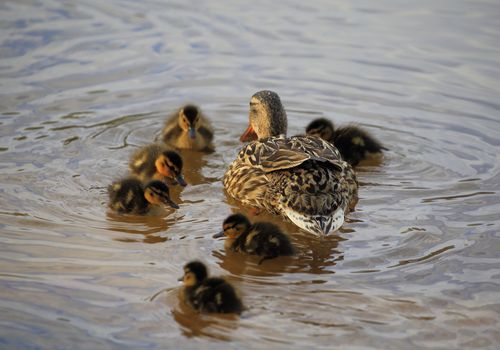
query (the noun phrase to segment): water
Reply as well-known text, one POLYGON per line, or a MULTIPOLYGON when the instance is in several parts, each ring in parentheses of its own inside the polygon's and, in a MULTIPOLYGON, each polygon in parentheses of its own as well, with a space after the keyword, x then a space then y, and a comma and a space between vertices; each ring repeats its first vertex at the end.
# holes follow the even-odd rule
POLYGON ((359 1, 265 2, 141 1, 24 1, 3 1, 0 5, 0 192, 0 349, 166 349, 271 348, 497 349, 500 345, 499 229, 500 135, 500 5, 495 1, 359 1), (320 241, 299 232, 294 226, 274 220, 291 234, 299 252, 295 258, 271 260, 258 267, 256 258, 225 254, 222 242, 210 238, 235 206, 224 196, 221 177, 240 146, 237 139, 246 126, 250 95, 263 88, 278 91, 289 115, 289 134, 301 133, 312 118, 329 117, 339 124, 356 122, 366 127, 390 149, 383 157, 361 164, 357 170, 361 185, 359 204, 339 233, 320 241), (196 102, 211 119, 216 131, 216 152, 201 156, 186 152, 186 178, 190 186, 174 193, 182 208, 149 217, 125 217, 108 212, 106 186, 126 173, 128 157, 135 148, 156 138, 167 115, 185 102, 196 102), (185 263, 195 257, 205 261, 214 275, 224 275, 240 290, 248 309, 241 318, 196 315, 180 302, 178 278, 185 263))

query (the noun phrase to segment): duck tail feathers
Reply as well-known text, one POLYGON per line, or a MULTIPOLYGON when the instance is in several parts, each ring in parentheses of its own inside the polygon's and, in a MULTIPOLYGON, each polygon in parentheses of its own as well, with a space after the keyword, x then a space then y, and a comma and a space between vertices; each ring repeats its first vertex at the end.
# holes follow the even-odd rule
POLYGON ((331 215, 308 215, 288 208, 284 210, 286 216, 296 225, 302 229, 306 231, 314 234, 320 237, 324 236, 331 232, 338 230, 342 226, 344 222, 344 210, 339 208, 331 215))

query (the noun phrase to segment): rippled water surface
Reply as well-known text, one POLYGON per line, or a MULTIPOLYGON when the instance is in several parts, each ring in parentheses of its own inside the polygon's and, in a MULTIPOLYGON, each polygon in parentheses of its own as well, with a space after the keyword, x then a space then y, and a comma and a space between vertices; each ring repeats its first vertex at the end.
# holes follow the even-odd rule
POLYGON ((282 1, 121 1, 7 0, 0 3, 0 349, 166 349, 271 348, 498 349, 500 345, 500 197, 500 4, 496 1, 282 1), (211 239, 235 205, 225 197, 220 179, 239 147, 238 137, 246 126, 250 95, 263 88, 278 91, 289 115, 289 134, 301 133, 312 118, 329 117, 339 124, 355 122, 366 127, 390 149, 382 157, 362 163, 357 169, 361 186, 358 206, 338 233, 322 240, 311 238, 290 224, 273 219, 290 233, 298 249, 296 257, 275 259, 257 266, 257 258, 226 254, 222 242, 211 239), (158 136, 166 116, 186 101, 198 103, 213 122, 216 133, 216 152, 208 154, 185 153, 187 188, 173 191, 182 208, 147 217, 121 216, 108 211, 106 186, 126 173, 129 153, 158 136), (240 318, 197 315, 180 303, 178 278, 185 263, 196 257, 206 262, 213 274, 226 276, 238 288, 248 309, 240 318))

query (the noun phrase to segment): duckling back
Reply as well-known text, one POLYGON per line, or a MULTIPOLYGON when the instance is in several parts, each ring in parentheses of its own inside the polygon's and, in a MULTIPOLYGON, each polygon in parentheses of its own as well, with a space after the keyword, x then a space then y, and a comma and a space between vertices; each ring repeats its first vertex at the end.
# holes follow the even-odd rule
POLYGON ((213 277, 206 279, 201 283, 193 287, 186 287, 185 292, 185 298, 189 305, 198 311, 209 313, 235 313, 240 314, 243 309, 242 303, 232 286, 222 278, 213 277))
POLYGON ((306 134, 319 137, 333 144, 339 151, 343 160, 347 161, 352 166, 356 166, 359 162, 368 157, 369 153, 379 153, 383 150, 386 150, 378 140, 367 131, 361 127, 353 124, 337 128, 334 125, 330 120, 323 118, 319 118, 312 121, 306 128, 306 134))
POLYGON ((155 166, 155 162, 162 152, 169 150, 169 148, 164 145, 156 143, 152 143, 154 144, 147 145, 136 150, 132 155, 129 162, 129 167, 130 173, 138 178, 144 182, 149 180, 153 178, 157 171, 155 166))
POLYGON ((144 214, 149 209, 149 204, 144 195, 143 185, 141 181, 135 178, 125 178, 127 179, 120 180, 113 183, 108 187, 109 201, 109 205, 111 209, 119 213, 131 213, 144 214))
POLYGON ((332 141, 342 155, 343 159, 353 166, 355 166, 364 159, 371 153, 379 153, 387 149, 367 131, 360 127, 355 125, 351 125, 339 128, 335 132, 332 141))
POLYGON ((242 251, 251 254, 258 255, 263 257, 259 264, 265 260, 274 258, 280 256, 286 256, 293 255, 294 250, 288 236, 282 232, 278 226, 268 222, 258 222, 249 227, 251 228, 234 240, 231 248, 236 251, 242 251))

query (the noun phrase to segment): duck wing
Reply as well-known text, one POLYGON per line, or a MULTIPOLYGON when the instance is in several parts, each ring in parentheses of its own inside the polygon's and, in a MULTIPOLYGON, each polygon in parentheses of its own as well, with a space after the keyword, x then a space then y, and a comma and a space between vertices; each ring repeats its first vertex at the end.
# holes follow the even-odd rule
POLYGON ((331 144, 319 138, 311 136, 295 136, 288 138, 281 136, 250 143, 240 151, 239 156, 241 161, 255 167, 259 168, 266 173, 278 170, 288 169, 296 167, 309 160, 313 160, 321 162, 327 162, 331 164, 341 172, 342 166, 340 165, 341 157, 337 149, 331 144))

